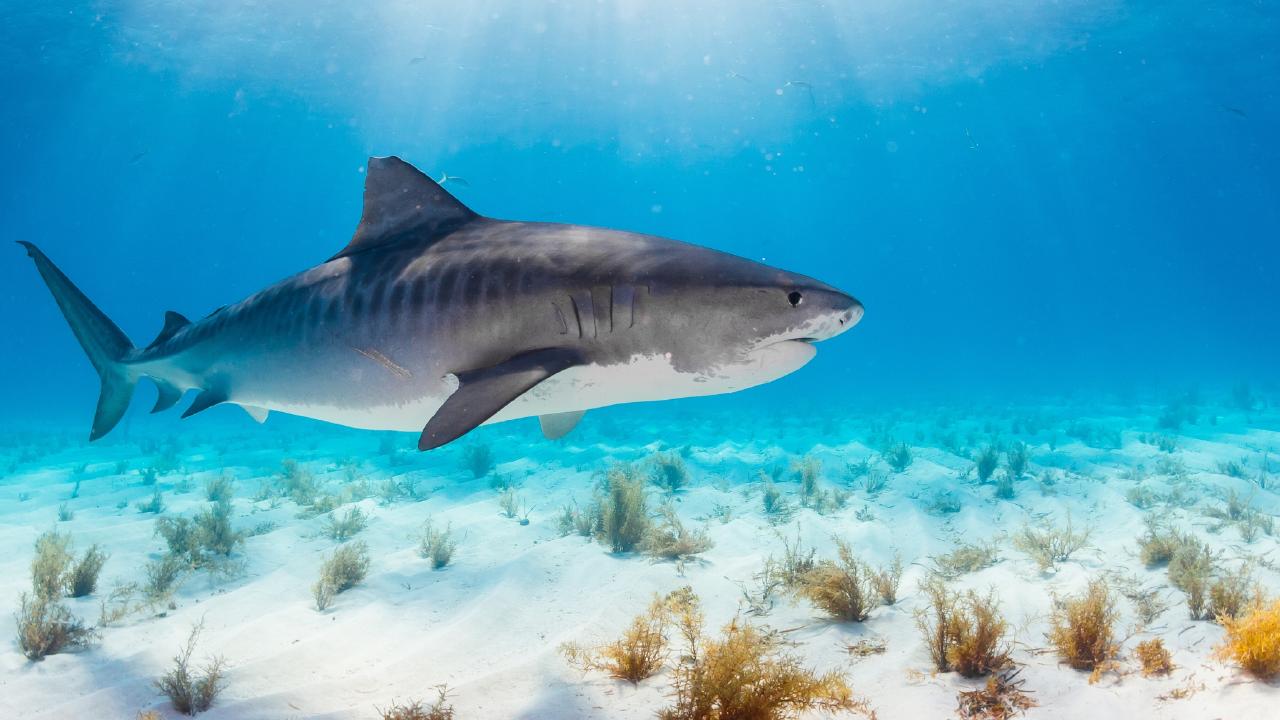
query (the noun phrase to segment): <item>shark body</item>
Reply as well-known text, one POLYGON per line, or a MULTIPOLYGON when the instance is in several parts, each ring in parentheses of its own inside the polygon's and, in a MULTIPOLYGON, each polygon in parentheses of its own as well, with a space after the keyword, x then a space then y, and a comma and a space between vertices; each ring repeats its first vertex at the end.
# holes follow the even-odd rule
POLYGON ((198 391, 184 418, 223 402, 241 405, 260 422, 273 410, 366 429, 420 431, 419 449, 436 448, 485 423, 537 415, 548 438, 568 433, 586 410, 615 404, 732 392, 774 380, 803 366, 815 353, 813 343, 849 330, 862 316, 862 306, 848 295, 818 281, 703 247, 652 236, 584 226, 502 221, 479 216, 409 164, 391 156, 368 160, 363 217, 350 244, 329 260, 193 322, 174 312, 166 313, 164 327, 153 342, 139 349, 34 245, 23 242, 101 378, 103 386, 89 439, 104 435, 122 418, 138 380, 149 377, 160 389, 153 413, 173 407, 187 390, 198 391))

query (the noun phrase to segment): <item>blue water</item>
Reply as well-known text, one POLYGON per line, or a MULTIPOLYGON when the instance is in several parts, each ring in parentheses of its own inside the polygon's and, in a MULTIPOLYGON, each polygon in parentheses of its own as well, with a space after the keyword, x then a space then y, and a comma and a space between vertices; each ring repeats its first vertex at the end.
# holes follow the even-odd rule
POLYGON ((708 638, 731 621, 776 629, 797 665, 838 673, 886 717, 945 717, 983 680, 933 671, 927 583, 946 552, 984 546, 987 563, 949 574, 950 589, 1000 598, 1014 660, 1041 717, 1265 717, 1276 691, 1215 654, 1225 631, 1144 552, 1158 529, 1212 565, 1212 596, 1279 598, 1280 463, 1280 4, 1269 0, 1128 2, 1113 0, 578 1, 0 0, 0 240, 36 242, 139 346, 152 340, 167 309, 195 318, 327 259, 347 243, 359 219, 366 158, 395 154, 422 168, 479 213, 499 218, 592 224, 697 242, 819 278, 858 297, 867 311, 857 328, 821 344, 814 362, 775 383, 730 395, 593 410, 564 441, 547 442, 532 418, 484 427, 446 448, 418 454, 415 434, 366 432, 273 413, 263 427, 229 404, 181 421, 178 410, 149 416, 155 389, 143 381, 127 417, 101 442, 86 443, 100 382, 25 252, 0 241, 0 613, 9 629, 42 629, 26 600, 58 539, 108 554, 97 589, 71 599, 56 582, 38 606, 99 627, 100 641, 35 662, 30 643, 0 634, 0 717, 178 717, 155 685, 196 625, 205 629, 193 658, 225 656, 230 669, 209 718, 357 717, 449 687, 461 718, 653 717, 681 693, 674 673, 694 655, 672 627, 666 669, 636 686, 571 667, 555 646, 614 639, 653 597, 688 585, 704 601, 708 638), (902 592, 861 622, 837 622, 802 596, 809 572, 775 593, 779 557, 833 559, 846 541, 869 572, 903 561, 902 592), (1099 680, 1048 651, 1051 617, 1095 579, 1119 591, 1118 663, 1099 680), (367 549, 369 572, 326 608, 315 586, 342 542, 367 549), (1046 562, 1014 537, 1074 522, 1084 547, 1046 562), (1131 652, 1150 637, 1167 644, 1177 671, 1167 678, 1141 678, 1131 652), (630 551, 609 539, 603 517, 624 511, 633 530, 658 521, 630 551), (438 568, 419 545, 428 528, 457 539, 457 557, 438 568), (674 518, 705 536, 684 554, 658 549, 674 518), (360 509, 368 527, 349 539, 333 526, 360 509), (630 472, 645 502, 612 492, 630 472), (882 656, 855 658, 853 644, 879 639, 882 656))
MULTIPOLYGON (((1280 118, 1277 7, 1269 2, 999 2, 743 3, 387 3, 362 11, 347 3, 11 3, 0 12, 0 154, 8 166, 0 185, 2 236, 36 242, 138 343, 150 340, 167 308, 195 317, 323 260, 346 243, 357 219, 366 156, 398 154, 433 174, 467 178, 454 192, 478 212, 502 218, 569 221, 654 233, 713 246, 817 277, 855 294, 868 308, 862 325, 822 347, 811 366, 773 385, 730 398, 682 401, 675 409, 745 406, 777 413, 831 405, 1146 392, 1157 399, 1192 388, 1267 387, 1277 380, 1280 249, 1280 118)), ((3 416, 14 425, 41 418, 88 427, 98 382, 29 262, 15 246, 0 260, 3 416)), ((148 399, 138 399, 130 422, 163 425, 173 418, 142 418, 148 399)))

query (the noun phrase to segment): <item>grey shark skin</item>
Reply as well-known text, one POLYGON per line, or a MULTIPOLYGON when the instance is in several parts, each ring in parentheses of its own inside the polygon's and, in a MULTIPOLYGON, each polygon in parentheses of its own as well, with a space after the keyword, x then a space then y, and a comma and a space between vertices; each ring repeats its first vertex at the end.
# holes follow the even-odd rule
POLYGON ((704 247, 647 235, 583 226, 494 220, 475 214, 429 178, 396 157, 369 159, 362 219, 349 245, 331 259, 195 322, 169 311, 159 336, 139 349, 35 247, 22 241, 103 381, 90 439, 101 437, 120 421, 139 378, 149 377, 160 389, 153 413, 173 407, 186 389, 199 391, 184 418, 220 403, 240 404, 261 422, 273 409, 359 428, 419 431, 419 449, 436 448, 485 423, 538 415, 548 438, 569 432, 585 410, 615 404, 731 392, 774 380, 803 366, 816 352, 812 344, 846 331, 862 318, 862 307, 853 297, 818 281, 704 247))

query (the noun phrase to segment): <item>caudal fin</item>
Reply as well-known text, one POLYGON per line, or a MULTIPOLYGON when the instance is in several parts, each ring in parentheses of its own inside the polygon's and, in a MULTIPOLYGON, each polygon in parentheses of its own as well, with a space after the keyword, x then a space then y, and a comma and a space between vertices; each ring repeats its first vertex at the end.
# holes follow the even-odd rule
POLYGON ((104 314, 34 245, 28 242, 18 241, 33 259, 38 270, 68 322, 74 334, 98 372, 101 380, 101 390, 90 435, 91 441, 101 438, 116 425, 127 410, 136 382, 124 362, 135 348, 119 328, 104 314))

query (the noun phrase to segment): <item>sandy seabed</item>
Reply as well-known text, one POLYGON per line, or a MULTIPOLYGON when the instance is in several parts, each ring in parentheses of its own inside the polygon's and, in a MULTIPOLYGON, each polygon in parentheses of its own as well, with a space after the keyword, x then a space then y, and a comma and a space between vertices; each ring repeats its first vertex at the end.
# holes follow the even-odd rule
POLYGON ((80 430, 11 430, 0 448, 0 616, 13 617, 29 584, 34 541, 46 530, 70 533, 78 552, 97 542, 109 555, 95 594, 63 602, 91 625, 114 586, 146 581, 145 566, 166 551, 154 515, 136 507, 161 490, 165 517, 192 516, 209 505, 204 486, 212 477, 233 477, 232 525, 249 535, 220 572, 192 571, 168 602, 139 609, 101 628, 100 643, 29 662, 11 632, 0 643, 0 718, 134 718, 144 711, 180 717, 154 686, 196 623, 204 622, 195 658, 219 654, 227 663, 226 684, 206 718, 373 718, 394 702, 435 698, 434 686, 446 685, 458 718, 651 718, 673 699, 669 668, 636 685, 572 667, 558 649, 562 643, 611 641, 659 594, 689 585, 700 598, 710 633, 736 617, 784 632, 792 652, 818 671, 840 670, 880 718, 954 718, 958 694, 984 682, 935 672, 914 617, 926 601, 919 588, 942 556, 962 543, 995 542, 996 564, 949 580, 954 589, 994 590, 1011 629, 1012 656, 1033 702, 1028 718, 1274 718, 1280 690, 1213 656, 1225 632, 1216 622, 1190 620, 1184 594, 1171 586, 1164 567, 1145 568, 1136 545, 1150 518, 1194 534, 1213 547, 1223 573, 1245 567, 1265 594, 1280 594, 1271 519, 1280 512, 1279 410, 1202 403, 1196 407, 1077 405, 904 410, 817 419, 740 414, 600 413, 559 442, 541 441, 526 421, 490 427, 432 454, 412 452, 413 437, 343 430, 276 417, 263 428, 233 421, 175 426, 172 432, 121 432, 92 447, 79 440, 80 430), (705 530, 714 547, 685 562, 655 561, 639 553, 614 554, 593 539, 559 531, 564 506, 588 507, 605 468, 617 462, 649 463, 662 450, 677 452, 687 470, 687 485, 676 493, 650 488, 650 510, 669 500, 687 526, 705 530), (834 623, 802 598, 779 591, 767 612, 747 615, 747 597, 768 557, 780 558, 785 537, 833 558, 838 537, 873 567, 887 565, 897 553, 906 564, 897 603, 876 608, 864 623, 834 623), (1119 595, 1119 664, 1095 680, 1061 663, 1046 639, 1054 603, 1105 576, 1119 595), (320 612, 310 591, 323 561, 339 544, 323 531, 330 513, 308 510, 281 493, 286 458, 337 500, 340 515, 358 506, 369 518, 354 540, 366 543, 372 563, 366 579, 320 612), (1066 522, 1090 531, 1087 546, 1045 571, 1010 542, 1023 527, 1066 522), (979 482, 972 459, 982 447, 1025 441, 1031 462, 1003 499, 995 482, 979 482), (449 529, 459 545, 448 567, 434 570, 417 550, 426 519, 449 529), (1176 667, 1167 677, 1143 677, 1132 652, 1138 641, 1162 638, 1176 667), (804 456, 821 462, 817 486, 828 507, 808 508, 792 464, 804 456), (477 478, 467 462, 480 447, 491 451, 495 465, 477 478), (885 458, 897 442, 910 446, 911 462, 898 473, 885 458), (781 492, 786 511, 766 514, 762 495, 769 484, 781 492), (503 515, 499 501, 507 484, 520 504, 515 518, 503 515), (883 642, 884 652, 860 657, 847 648, 863 640, 883 642), (865 460, 886 486, 872 493, 857 465, 865 460), (1156 616, 1144 624, 1134 597, 1155 598, 1156 616), (1251 525, 1223 516, 1232 500, 1248 509, 1251 525))

